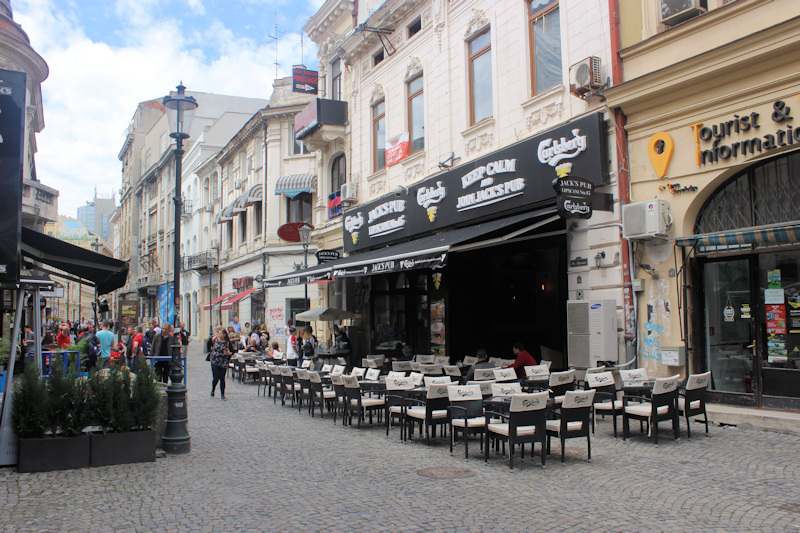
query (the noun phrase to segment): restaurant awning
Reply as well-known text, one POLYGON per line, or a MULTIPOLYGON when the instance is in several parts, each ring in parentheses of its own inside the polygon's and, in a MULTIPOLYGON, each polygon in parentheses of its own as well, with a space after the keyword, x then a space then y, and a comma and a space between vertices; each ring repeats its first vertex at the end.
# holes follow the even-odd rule
POLYGON ((208 304, 206 304, 203 308, 203 310, 209 310, 215 305, 228 298, 232 296, 237 293, 231 292, 223 295, 215 299, 208 304))
POLYGON ((233 304, 247 297, 259 288, 251 288, 244 291, 233 296, 224 302, 223 302, 221 306, 221 310, 228 310, 232 309, 233 304))
POLYGON ((247 194, 247 198, 246 205, 251 206, 263 200, 263 184, 259 183, 251 188, 247 194))
POLYGON ((782 225, 778 226, 745 229, 732 232, 722 232, 693 235, 676 239, 676 245, 685 247, 696 246, 724 246, 754 244, 775 244, 800 242, 800 225, 782 225))
POLYGON ((299 174, 280 177, 277 182, 276 187, 276 194, 283 194, 291 199, 304 192, 315 192, 317 185, 317 176, 314 174, 299 174))
POLYGON ((22 255, 34 261, 48 265, 93 283, 97 287, 97 294, 107 294, 125 285, 129 269, 128 262, 121 261, 71 244, 56 238, 35 231, 29 228, 22 227, 21 241, 22 255))
POLYGON ((446 265, 447 256, 453 246, 471 243, 477 246, 481 243, 474 243, 481 238, 492 236, 490 246, 561 219, 555 213, 554 206, 545 209, 521 214, 429 236, 414 240, 348 256, 344 258, 269 278, 264 281, 264 287, 279 287, 296 285, 341 277, 353 277, 411 270, 423 268, 440 268, 446 265), (495 234, 513 226, 513 231, 499 236, 495 234), (527 226, 519 228, 527 222, 532 222, 527 226))

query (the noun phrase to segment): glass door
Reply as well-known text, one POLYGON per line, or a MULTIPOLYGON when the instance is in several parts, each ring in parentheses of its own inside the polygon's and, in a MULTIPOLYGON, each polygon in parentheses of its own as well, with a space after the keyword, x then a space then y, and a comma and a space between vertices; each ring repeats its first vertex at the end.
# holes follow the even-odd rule
POLYGON ((753 393, 753 351, 752 346, 754 342, 754 304, 751 293, 750 261, 748 258, 705 263, 703 270, 705 301, 705 328, 707 367, 712 373, 712 389, 723 392, 736 393, 753 393))

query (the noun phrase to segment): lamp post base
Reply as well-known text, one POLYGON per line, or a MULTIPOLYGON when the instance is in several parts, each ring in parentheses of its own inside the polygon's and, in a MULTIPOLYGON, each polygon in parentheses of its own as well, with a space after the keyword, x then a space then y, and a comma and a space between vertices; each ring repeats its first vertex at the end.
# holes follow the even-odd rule
POLYGON ((185 454, 190 452, 191 448, 190 436, 187 429, 188 415, 187 416, 186 397, 187 388, 182 384, 176 384, 172 382, 167 389, 168 407, 165 433, 163 437, 163 448, 166 453, 173 454, 185 454))

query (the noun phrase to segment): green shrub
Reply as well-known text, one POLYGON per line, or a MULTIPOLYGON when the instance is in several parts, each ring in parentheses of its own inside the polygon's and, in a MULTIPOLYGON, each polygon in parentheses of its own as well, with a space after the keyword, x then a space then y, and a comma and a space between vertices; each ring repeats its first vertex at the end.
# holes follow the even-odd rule
POLYGON ((154 373, 151 367, 143 358, 139 358, 136 369, 136 377, 132 389, 131 407, 134 429, 138 429, 145 430, 153 427, 156 419, 161 401, 160 393, 155 381, 154 373))
POLYGON ((12 410, 12 421, 18 438, 42 438, 48 429, 49 419, 48 413, 49 407, 49 398, 47 385, 40 375, 39 367, 34 364, 27 364, 22 377, 14 384, 12 410))
POLYGON ((65 374, 61 365, 54 365, 49 382, 49 398, 50 404, 49 415, 50 421, 49 425, 53 435, 60 434, 67 436, 80 436, 86 424, 86 388, 85 381, 77 378, 77 369, 75 365, 69 367, 65 374))
POLYGON ((104 434, 108 433, 114 424, 114 416, 115 412, 113 404, 114 394, 111 379, 104 376, 99 372, 91 372, 88 381, 88 396, 87 400, 88 416, 91 425, 99 426, 104 434))

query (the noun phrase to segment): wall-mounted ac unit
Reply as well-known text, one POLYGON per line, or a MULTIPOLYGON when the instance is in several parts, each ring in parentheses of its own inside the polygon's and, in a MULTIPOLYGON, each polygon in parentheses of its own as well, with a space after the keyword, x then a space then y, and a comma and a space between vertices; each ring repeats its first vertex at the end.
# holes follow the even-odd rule
POLYGON ((660 19, 661 23, 670 26, 675 25, 703 13, 707 12, 707 0, 660 0, 660 8, 661 12, 660 19))
POLYGON ((643 202, 639 202, 623 205, 622 214, 623 234, 626 239, 645 240, 656 238, 666 239, 672 224, 672 218, 670 212, 670 205, 666 200, 657 199, 643 202))
POLYGON ((592 90, 599 88, 603 84, 600 71, 600 58, 591 56, 570 67, 570 89, 573 94, 582 95, 592 90))
POLYGON ((358 201, 357 192, 357 184, 351 183, 344 183, 341 188, 341 202, 353 203, 358 201))
POLYGON ((616 301, 612 299, 605 300, 571 300, 567 302, 568 356, 569 365, 575 367, 594 367, 599 365, 601 361, 611 361, 618 364, 619 355, 616 318, 616 301))

